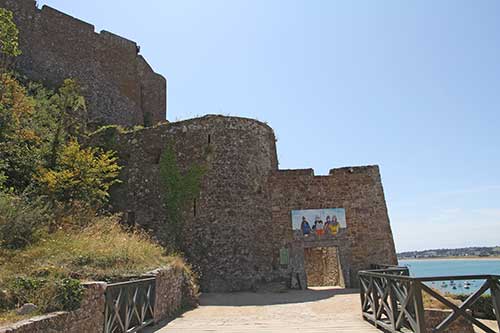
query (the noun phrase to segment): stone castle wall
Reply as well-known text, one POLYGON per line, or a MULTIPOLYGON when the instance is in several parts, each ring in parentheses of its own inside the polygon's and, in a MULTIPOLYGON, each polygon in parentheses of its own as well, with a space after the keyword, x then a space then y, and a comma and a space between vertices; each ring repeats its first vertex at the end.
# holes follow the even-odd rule
POLYGON ((187 207, 183 217, 185 226, 184 233, 185 244, 184 249, 189 262, 201 273, 201 286, 204 290, 225 291, 250 289, 259 281, 268 277, 273 268, 273 247, 270 234, 271 210, 268 188, 268 175, 277 168, 275 141, 272 129, 263 123, 249 119, 215 116, 208 116, 202 118, 167 124, 126 134, 101 132, 97 140, 106 143, 107 147, 115 149, 125 167, 121 175, 123 183, 115 187, 111 196, 114 209, 125 212, 130 224, 139 224, 157 235, 161 225, 166 223, 166 212, 163 202, 162 184, 159 175, 159 159, 166 146, 171 145, 176 153, 179 164, 184 171, 194 164, 205 165, 206 169, 203 179, 199 198, 187 207))
POLYGON ((0 0, 0 7, 6 8, 14 12, 14 19, 20 31, 20 47, 23 54, 16 59, 16 68, 32 80, 41 81, 52 87, 59 87, 66 78, 75 79, 82 87, 88 106, 90 123, 101 124, 117 124, 126 126, 155 124, 166 119, 166 79, 155 73, 140 54, 136 43, 105 31, 96 34, 94 26, 67 15, 47 6, 38 9, 34 0, 0 0))
POLYGON ((225 291, 254 289, 261 283, 290 280, 290 276, 304 273, 304 248, 336 247, 342 272, 338 280, 347 286, 355 286, 357 282, 357 270, 369 268, 374 263, 396 264, 396 256, 378 167, 349 168, 332 170, 329 176, 315 177, 312 170, 278 170, 274 132, 270 127, 255 120, 234 117, 206 116, 206 117, 162 125, 129 133, 120 133, 111 127, 95 135, 93 144, 116 150, 124 167, 121 174, 122 183, 112 190, 111 200, 115 210, 125 213, 124 218, 130 224, 139 224, 154 235, 159 235, 166 218, 159 168, 160 157, 166 146, 171 145, 176 153, 179 164, 184 171, 194 164, 205 165, 207 170, 203 178, 199 197, 184 210, 184 249, 188 260, 201 275, 202 290, 225 291), (306 242, 297 242, 293 237, 290 214, 292 209, 346 208, 348 230, 332 240, 320 240, 312 238, 306 242), (280 260, 280 252, 287 248, 291 261, 284 265, 280 260))
POLYGON ((378 166, 373 166, 345 168, 331 170, 329 176, 315 176, 312 169, 300 170, 280 170, 271 175, 270 188, 272 192, 273 234, 282 235, 281 239, 276 241, 274 253, 281 247, 287 246, 294 238, 291 226, 291 210, 334 208, 344 208, 346 212, 347 229, 345 234, 341 234, 333 240, 311 238, 305 242, 304 247, 337 247, 339 251, 340 263, 344 272, 344 277, 347 286, 354 286, 358 285, 357 272, 364 269, 369 269, 371 264, 377 263, 390 264, 397 264, 394 242, 388 216, 383 189, 378 166))

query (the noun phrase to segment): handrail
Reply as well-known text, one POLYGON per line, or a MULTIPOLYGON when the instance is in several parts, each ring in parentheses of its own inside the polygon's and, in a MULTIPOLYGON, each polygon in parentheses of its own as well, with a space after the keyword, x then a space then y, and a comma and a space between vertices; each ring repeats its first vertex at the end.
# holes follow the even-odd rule
MULTIPOLYGON (((442 281, 448 281, 455 280, 459 281, 470 280, 482 280, 491 278, 494 279, 500 279, 500 275, 491 275, 488 274, 484 275, 468 275, 446 276, 431 276, 423 277, 401 276, 396 276, 396 278, 404 280, 411 280, 423 282, 442 281)), ((372 270, 358 271, 364 275, 371 276, 385 277, 388 273, 392 271, 397 271, 394 269, 389 269, 385 270, 382 269, 378 270, 372 270)))
POLYGON ((140 331, 143 328, 154 323, 156 283, 156 280, 153 276, 140 279, 110 284, 106 287, 105 298, 105 312, 104 310, 105 321, 103 330, 105 333, 122 332, 132 333, 140 331))
POLYGON ((387 265, 372 265, 376 269, 360 271, 358 275, 360 280, 360 292, 363 317, 377 327, 393 333, 408 332, 422 333, 427 332, 427 325, 432 325, 425 322, 425 312, 422 294, 424 292, 443 304, 451 310, 450 314, 436 326, 430 328, 432 332, 443 332, 455 321, 460 318, 480 328, 487 333, 497 333, 479 321, 467 312, 471 307, 484 293, 490 291, 492 298, 492 304, 495 311, 498 326, 500 331, 500 275, 471 275, 424 277, 409 277, 409 268, 387 265), (449 281, 451 280, 486 280, 481 287, 459 306, 456 305, 438 292, 426 285, 427 282, 438 281, 449 281))

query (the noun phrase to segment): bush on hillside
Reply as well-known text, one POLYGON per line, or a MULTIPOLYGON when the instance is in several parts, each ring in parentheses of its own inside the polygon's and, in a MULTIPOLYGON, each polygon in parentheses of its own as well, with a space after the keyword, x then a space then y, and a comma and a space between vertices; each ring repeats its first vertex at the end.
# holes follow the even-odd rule
POLYGON ((103 205, 107 201, 109 194, 109 190, 112 185, 118 182, 120 167, 117 163, 117 159, 112 151, 105 152, 97 148, 82 148, 77 141, 72 140, 63 147, 54 168, 50 169, 40 168, 38 179, 41 194, 46 195, 51 202, 66 203, 70 206, 74 202, 78 202, 86 204, 90 207, 103 205))
POLYGON ((43 232, 44 227, 47 225, 51 217, 46 207, 40 201, 28 202, 24 198, 9 194, 0 192, 0 247, 10 249, 20 249, 36 242, 43 232))
POLYGON ((31 182, 31 178, 35 171, 40 159, 40 140, 32 120, 35 111, 34 107, 35 103, 33 99, 27 95, 26 90, 22 85, 9 74, 0 74, 0 159, 3 163, 0 167, 0 172, 6 176, 6 186, 18 189, 22 192, 31 182))
POLYGON ((32 180, 39 168, 56 169, 58 160, 70 141, 76 141, 82 136, 85 129, 86 113, 85 103, 83 97, 79 95, 78 85, 72 80, 66 80, 57 92, 45 88, 39 84, 25 83, 11 74, 3 73, 0 77, 0 159, 4 162, 0 167, 0 172, 6 176, 6 186, 15 189, 19 194, 32 185, 32 180))
MULTIPOLYGON (((474 316, 478 318, 494 320, 496 319, 493 306, 492 299, 491 295, 483 295, 472 305, 471 309, 474 316)), ((465 301, 470 295, 461 294, 459 295, 449 295, 453 298, 461 301, 465 301)))

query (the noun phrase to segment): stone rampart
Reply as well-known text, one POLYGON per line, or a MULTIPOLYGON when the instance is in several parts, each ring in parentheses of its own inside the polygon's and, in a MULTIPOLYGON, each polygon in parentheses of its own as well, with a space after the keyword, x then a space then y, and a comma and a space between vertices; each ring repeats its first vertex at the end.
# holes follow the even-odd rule
POLYGON ((196 163, 207 168, 202 180, 200 196, 183 211, 184 251, 189 261, 201 276, 201 288, 206 291, 227 291, 255 289, 260 284, 285 280, 291 285, 291 276, 301 279, 304 286, 304 248, 336 247, 342 273, 336 280, 347 286, 357 286, 357 271, 368 268, 375 263, 396 264, 396 256, 379 171, 377 166, 335 169, 327 176, 314 176, 313 170, 278 170, 274 132, 270 127, 256 120, 233 117, 207 116, 201 118, 166 124, 129 133, 120 133, 111 128, 96 134, 92 143, 117 151, 124 168, 121 175, 122 183, 112 190, 111 201, 115 210, 124 214, 127 223, 140 225, 162 240, 162 225, 168 222, 159 172, 161 155, 167 145, 171 145, 183 172, 196 163), (295 241, 291 223, 291 209, 346 208, 348 228, 334 239, 322 239, 311 237, 301 242, 295 241), (279 260, 283 249, 287 249, 290 261, 287 265, 279 260))
MULTIPOLYGON (((291 210, 298 210, 332 208, 344 208, 346 212, 347 229, 335 238, 319 237, 312 235, 303 241, 303 246, 307 248, 318 247, 338 247, 340 261, 347 286, 357 286, 357 271, 365 269, 369 269, 371 264, 377 263, 388 264, 397 264, 394 244, 387 211, 383 189, 378 166, 372 166, 333 169, 328 176, 315 176, 313 170, 309 169, 301 170, 279 170, 270 177, 270 189, 272 193, 273 235, 281 235, 274 242, 275 248, 274 253, 278 253, 280 247, 285 247, 293 241, 294 236, 291 224, 291 210)), ((275 254, 275 261, 280 259, 275 254)))
POLYGON ((171 145, 176 154, 181 170, 185 172, 192 165, 202 165, 206 168, 199 197, 186 208, 183 215, 184 227, 184 250, 189 262, 201 275, 201 285, 203 290, 224 291, 252 289, 259 281, 267 279, 273 269, 272 260, 271 209, 268 184, 268 177, 277 167, 274 131, 268 126, 255 120, 233 117, 207 116, 201 118, 163 125, 126 134, 101 132, 94 140, 116 150, 124 167, 121 175, 122 183, 113 189, 111 199, 114 209, 125 213, 128 223, 137 224, 161 238, 161 225, 167 223, 159 165, 160 158, 167 145, 171 145))
POLYGON ((136 43, 106 31, 96 33, 94 26, 46 6, 38 9, 34 0, 0 0, 0 7, 6 8, 14 12, 14 19, 20 31, 20 47, 23 53, 16 60, 16 68, 32 80, 44 82, 48 86, 59 87, 66 78, 75 79, 81 86, 88 105, 90 124, 117 124, 125 126, 142 125, 150 125, 166 120, 166 79, 155 73, 139 53, 139 48, 136 43))

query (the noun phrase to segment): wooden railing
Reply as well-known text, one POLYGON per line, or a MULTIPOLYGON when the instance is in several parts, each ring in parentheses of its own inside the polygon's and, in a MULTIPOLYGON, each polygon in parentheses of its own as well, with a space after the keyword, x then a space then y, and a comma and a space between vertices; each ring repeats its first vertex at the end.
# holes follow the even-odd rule
POLYGON ((105 295, 105 318, 104 333, 130 333, 137 332, 143 328, 152 324, 154 320, 155 290, 156 284, 155 277, 118 283, 108 284, 105 295))
POLYGON ((413 332, 417 333, 432 332, 444 332, 455 321, 460 317, 488 333, 497 333, 470 314, 471 307, 481 296, 489 291, 491 295, 492 304, 496 317, 497 325, 500 331, 500 276, 488 275, 452 276, 415 278, 409 276, 409 271, 407 267, 402 267, 382 265, 376 265, 373 270, 359 272, 361 302, 363 317, 375 326, 389 332, 397 333, 402 332, 413 332), (432 282, 449 281, 469 281, 471 280, 485 280, 480 288, 459 305, 452 302, 435 290, 427 285, 432 282), (438 324, 431 327, 426 326, 423 296, 424 292, 451 310, 450 314, 438 324))

